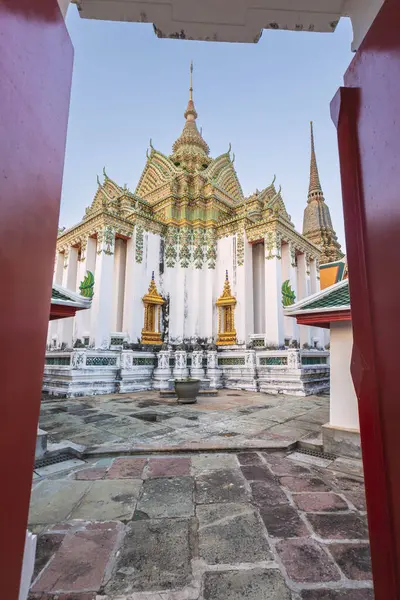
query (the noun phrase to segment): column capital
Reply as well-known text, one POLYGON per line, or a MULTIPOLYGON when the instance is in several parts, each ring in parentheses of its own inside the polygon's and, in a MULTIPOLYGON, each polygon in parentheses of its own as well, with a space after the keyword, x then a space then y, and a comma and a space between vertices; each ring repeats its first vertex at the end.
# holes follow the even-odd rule
POLYGON ((264 240, 265 248, 265 258, 268 260, 275 258, 281 259, 281 253, 282 235, 277 231, 270 231, 265 234, 264 240))
POLYGON ((115 238, 116 230, 111 226, 108 225, 97 231, 97 254, 99 255, 103 253, 107 255, 113 255, 115 246, 115 238))

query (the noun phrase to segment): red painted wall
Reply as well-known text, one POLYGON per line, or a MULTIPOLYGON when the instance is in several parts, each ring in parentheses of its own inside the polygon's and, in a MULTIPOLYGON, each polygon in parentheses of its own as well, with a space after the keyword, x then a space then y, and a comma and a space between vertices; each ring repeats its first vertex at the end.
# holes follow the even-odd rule
POLYGON ((345 88, 341 88, 332 102, 332 116, 337 126, 339 146, 354 339, 352 373, 359 402, 360 422, 376 600, 395 600, 400 598, 400 380, 399 372, 400 326, 399 308, 400 288, 399 268, 400 264, 400 3, 396 0, 386 1, 345 75, 345 88))
POLYGON ((0 597, 5 600, 17 600, 31 486, 37 425, 39 412, 46 336, 48 321, 65 147, 73 57, 73 50, 56 0, 0 0, 0 308, 0 410, 0 463, 1 483, 0 506, 0 597))

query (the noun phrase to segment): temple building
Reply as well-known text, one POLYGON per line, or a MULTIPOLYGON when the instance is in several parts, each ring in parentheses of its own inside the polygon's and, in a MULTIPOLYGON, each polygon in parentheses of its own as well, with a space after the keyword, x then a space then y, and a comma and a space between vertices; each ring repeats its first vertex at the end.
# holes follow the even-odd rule
POLYGON ((98 180, 98 189, 81 222, 58 235, 54 282, 74 292, 85 279, 94 278, 92 307, 73 318, 50 324, 48 345, 53 360, 58 351, 62 373, 46 365, 44 389, 52 393, 67 395, 165 387, 168 380, 180 373, 197 373, 207 385, 237 387, 279 392, 312 393, 325 388, 329 380, 328 353, 324 351, 324 337, 319 329, 297 325, 294 319, 284 316, 284 308, 320 289, 319 264, 341 259, 342 255, 320 184, 311 127, 310 184, 302 234, 296 231, 275 180, 263 189, 245 198, 235 168, 231 149, 214 159, 196 124, 197 113, 194 105, 191 66, 190 89, 183 130, 168 156, 155 149, 151 141, 145 167, 134 192, 117 184, 103 171, 104 181, 98 180), (72 374, 73 355, 79 351, 86 375, 72 374), (104 373, 104 386, 99 372, 92 376, 86 367, 112 367, 119 375, 104 373), (144 367, 137 377, 121 378, 122 366, 144 367), (308 388, 305 382, 305 365, 320 366, 310 374, 308 388), (176 365, 183 355, 185 365, 178 374, 176 365), (279 368, 279 382, 273 368, 279 368))

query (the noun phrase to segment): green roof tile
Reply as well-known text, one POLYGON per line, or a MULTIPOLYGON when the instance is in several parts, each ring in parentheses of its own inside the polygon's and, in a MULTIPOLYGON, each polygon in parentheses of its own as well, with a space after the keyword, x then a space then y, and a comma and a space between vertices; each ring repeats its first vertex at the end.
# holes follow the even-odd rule
POLYGON ((301 310, 321 309, 330 308, 334 309, 338 307, 350 305, 350 301, 348 279, 345 286, 344 284, 340 289, 336 289, 329 292, 329 288, 327 288, 327 293, 319 298, 306 304, 301 307, 301 310))
POLYGON ((72 302, 71 298, 63 294, 57 290, 53 287, 52 290, 52 300, 60 300, 72 302))

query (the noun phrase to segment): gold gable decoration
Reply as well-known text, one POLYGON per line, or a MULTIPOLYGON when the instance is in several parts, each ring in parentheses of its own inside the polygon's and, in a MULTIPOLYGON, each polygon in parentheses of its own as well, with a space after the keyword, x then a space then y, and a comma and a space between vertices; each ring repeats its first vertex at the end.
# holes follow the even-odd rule
POLYGON ((161 317, 161 307, 165 302, 158 292, 154 278, 154 270, 147 294, 143 296, 142 300, 144 304, 144 325, 142 332, 141 343, 145 345, 161 345, 162 343, 160 327, 161 317))
POLYGON ((234 321, 234 312, 237 301, 235 297, 232 295, 228 275, 228 271, 226 271, 226 275, 223 292, 216 302, 218 309, 218 332, 217 345, 221 346, 228 345, 236 345, 237 339, 234 321))

